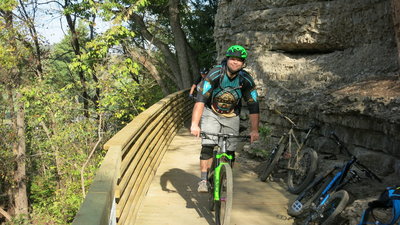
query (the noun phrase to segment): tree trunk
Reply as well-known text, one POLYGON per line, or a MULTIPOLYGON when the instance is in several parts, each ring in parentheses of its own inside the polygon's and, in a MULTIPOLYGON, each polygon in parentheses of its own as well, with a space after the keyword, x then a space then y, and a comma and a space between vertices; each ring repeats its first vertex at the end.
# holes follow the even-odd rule
MULTIPOLYGON (((29 46, 31 47, 33 51, 33 55, 34 55, 36 59, 35 72, 38 77, 41 78, 43 72, 42 61, 41 56, 42 58, 42 52, 40 46, 38 34, 35 25, 35 17, 31 18, 29 14, 26 11, 24 3, 22 0, 19 0, 20 10, 26 24, 29 30, 31 37, 33 41, 34 45, 33 47, 29 46)), ((33 9, 33 11, 36 12, 36 8, 33 9)))
POLYGON ((134 21, 135 25, 136 25, 140 28, 140 32, 141 36, 151 43, 155 45, 163 54, 165 60, 173 74, 175 78, 176 82, 175 84, 181 89, 185 88, 184 87, 178 62, 177 63, 176 57, 169 49, 168 45, 167 45, 160 40, 154 37, 147 29, 142 17, 136 14, 132 14, 130 18, 130 19, 134 21))
POLYGON ((26 175, 26 152, 25 129, 25 122, 24 124, 25 115, 24 102, 21 101, 22 95, 19 91, 16 94, 16 104, 17 108, 16 115, 17 139, 16 166, 17 166, 16 170, 14 174, 14 183, 15 181, 14 195, 15 211, 16 215, 28 215, 28 200, 27 196, 26 175))
POLYGON ((183 87, 188 89, 191 85, 192 81, 192 76, 190 72, 190 66, 188 58, 187 41, 184 33, 181 27, 180 19, 179 14, 179 0, 169 0, 169 18, 171 27, 175 42, 175 48, 177 53, 179 66, 181 74, 183 87))
MULTIPOLYGON (((67 14, 65 15, 67 22, 68 26, 71 32, 72 41, 72 45, 74 52, 76 56, 80 56, 81 55, 79 39, 78 35, 75 28, 76 22, 74 18, 73 20, 71 14, 67 14)), ((84 74, 84 71, 80 70, 78 73, 82 87, 83 106, 84 110, 84 116, 89 119, 89 98, 86 81, 84 74)))
POLYGON ((166 85, 160 75, 154 64, 153 64, 151 59, 149 55, 145 56, 144 57, 144 53, 142 54, 137 52, 133 50, 129 50, 129 53, 132 57, 133 58, 143 65, 150 73, 157 83, 161 88, 164 96, 167 96, 169 93, 168 89, 166 85))
MULTIPOLYGON (((61 169, 62 165, 59 154, 58 148, 57 146, 52 144, 51 138, 52 134, 43 120, 42 122, 41 120, 40 124, 45 132, 49 142, 51 143, 51 147, 54 153, 55 158, 56 170, 56 174, 57 188, 59 189, 63 189, 64 187, 63 183, 62 182, 62 176, 61 169)), ((52 119, 54 125, 54 119, 52 119)), ((54 117, 53 115, 52 117, 54 117)))
MULTIPOLYGON (((99 83, 99 81, 96 73, 96 69, 94 63, 90 63, 91 65, 90 64, 92 71, 92 78, 93 80, 96 84, 95 92, 95 96, 92 99, 92 101, 95 107, 96 112, 97 112, 99 108, 100 90, 100 89, 97 84, 99 83)), ((96 15, 94 15, 93 14, 91 23, 89 23, 90 37, 91 42, 94 38, 95 33, 93 24, 94 25, 95 23, 96 15)))
MULTIPOLYGON (((28 211, 28 201, 26 183, 26 152, 25 129, 24 118, 25 120, 24 102, 22 102, 22 94, 17 91, 14 102, 13 87, 19 87, 21 83, 21 79, 22 75, 19 68, 15 67, 11 72, 12 81, 7 87, 8 95, 9 99, 10 113, 12 120, 14 132, 16 135, 16 139, 13 144, 13 153, 15 157, 16 167, 13 176, 13 185, 12 192, 14 203, 14 211, 17 216, 29 216, 28 211)), ((13 31, 13 15, 11 11, 3 11, 5 22, 6 20, 6 25, 5 29, 11 32, 13 31)), ((16 36, 14 35, 9 38, 9 45, 13 47, 13 54, 17 54, 16 52, 18 48, 16 42, 16 36)))
POLYGON ((200 75, 200 70, 197 61, 197 55, 196 53, 188 43, 187 43, 186 47, 188 51, 188 56, 191 67, 192 80, 191 80, 193 85, 193 81, 195 81, 200 75))

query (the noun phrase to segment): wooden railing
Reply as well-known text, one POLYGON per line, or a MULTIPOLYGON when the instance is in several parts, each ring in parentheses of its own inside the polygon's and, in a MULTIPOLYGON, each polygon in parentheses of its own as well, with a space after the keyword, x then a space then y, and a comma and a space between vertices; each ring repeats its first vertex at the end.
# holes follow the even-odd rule
POLYGON ((192 109, 193 103, 188 97, 188 90, 177 92, 166 97, 155 104, 140 114, 132 121, 108 141, 104 146, 108 151, 101 166, 97 172, 96 176, 80 209, 73 222, 74 225, 84 225, 115 224, 115 220, 118 224, 135 224, 136 217, 141 204, 159 165, 169 144, 175 135, 178 128, 182 126, 184 122, 190 118, 192 109))

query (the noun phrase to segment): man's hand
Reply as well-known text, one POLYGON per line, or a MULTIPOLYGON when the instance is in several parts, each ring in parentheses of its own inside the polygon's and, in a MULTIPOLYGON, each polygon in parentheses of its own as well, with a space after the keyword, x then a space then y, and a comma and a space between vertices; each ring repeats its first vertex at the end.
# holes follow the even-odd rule
POLYGON ((251 131, 250 134, 250 140, 252 144, 253 142, 258 140, 259 138, 259 132, 257 131, 251 131))
POLYGON ((204 108, 204 103, 202 102, 196 102, 194 106, 192 115, 191 128, 190 127, 191 134, 192 134, 197 137, 200 137, 200 132, 201 130, 199 126, 200 121, 204 108))
POLYGON ((251 130, 250 134, 251 138, 251 143, 259 139, 259 131, 258 133, 259 127, 259 114, 251 114, 249 115, 250 119, 251 130))
POLYGON ((190 129, 191 133, 191 134, 197 137, 200 137, 200 134, 201 130, 199 126, 197 125, 193 125, 193 123, 190 129))

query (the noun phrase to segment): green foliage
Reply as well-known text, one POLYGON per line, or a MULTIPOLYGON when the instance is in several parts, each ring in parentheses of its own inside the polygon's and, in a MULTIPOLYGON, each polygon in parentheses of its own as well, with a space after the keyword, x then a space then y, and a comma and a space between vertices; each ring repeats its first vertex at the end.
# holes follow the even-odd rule
MULTIPOLYGON (((31 210, 30 221, 23 217, 16 217, 10 224, 67 224, 72 221, 83 199, 81 183, 81 169, 101 135, 102 139, 100 146, 125 124, 131 121, 135 116, 160 99, 163 95, 155 80, 150 76, 124 51, 128 48, 142 48, 149 45, 134 34, 136 30, 126 26, 129 17, 139 9, 144 13, 151 12, 148 22, 149 29, 156 37, 170 45, 173 41, 165 8, 168 0, 107 0, 100 3, 90 0, 70 1, 63 13, 77 15, 79 19, 77 33, 81 45, 80 54, 75 54, 71 44, 72 36, 69 32, 61 42, 52 46, 50 57, 42 55, 44 72, 38 77, 30 76, 34 69, 30 39, 23 39, 27 29, 20 24, 13 24, 13 28, 7 27, 4 18, 0 18, 0 93, 0 140, 0 193, 8 193, 13 184, 13 175, 16 161, 13 149, 17 136, 12 124, 11 112, 16 103, 7 98, 6 87, 13 86, 12 93, 18 92, 24 94, 21 100, 25 105, 26 155, 28 191, 31 210), (116 24, 103 34, 89 41, 89 32, 88 25, 93 25, 90 19, 100 14, 116 24), (89 103, 90 118, 83 117, 83 98, 82 94, 83 84, 88 92, 90 98, 100 93, 96 107, 94 102, 89 103), (81 71, 87 84, 82 83, 81 71), (21 76, 16 79, 16 74, 21 76)), ((183 22, 192 46, 202 54, 214 48, 214 44, 209 41, 212 35, 205 36, 204 33, 212 34, 212 24, 198 19, 207 17, 209 8, 201 6, 204 2, 192 8, 182 8, 183 22), (198 24, 203 24, 201 30, 198 24)), ((96 149, 84 171, 84 185, 87 190, 105 153, 100 149, 96 149)), ((155 65, 161 73, 165 71, 165 64, 156 49, 150 49, 152 57, 159 60, 155 65)), ((0 10, 11 11, 18 5, 16 0, 1 0, 0 10)), ((11 200, 7 195, 1 195, 0 204, 7 206, 11 200)), ((209 66, 209 55, 201 58, 201 65, 209 66)))
POLYGON ((17 5, 18 4, 16 0, 1 0, 0 3, 0 10, 7 11, 12 11, 17 5))
MULTIPOLYGON (((97 120, 87 119, 83 117, 79 107, 76 107, 76 103, 68 98, 69 95, 65 89, 57 90, 45 81, 36 82, 35 86, 26 86, 23 90, 27 116, 28 144, 31 155, 29 163, 30 167, 30 197, 32 209, 32 219, 38 224, 50 223, 55 224, 63 224, 71 222, 75 215, 83 199, 80 183, 80 174, 81 168, 95 144, 99 139, 97 131, 99 125, 97 120)), ((86 181, 85 185, 86 191, 104 154, 101 150, 97 150, 97 152, 91 160, 89 166, 86 168, 84 176, 86 181)), ((106 133, 102 140, 107 140, 110 135, 106 133)))
POLYGON ((270 154, 271 145, 270 147, 271 142, 270 137, 271 139, 271 128, 265 124, 259 127, 259 129, 260 140, 256 143, 251 145, 251 147, 247 150, 249 154, 259 157, 263 158, 267 158, 270 154))
POLYGON ((271 128, 266 125, 263 125, 259 127, 259 133, 261 138, 265 141, 267 141, 268 137, 269 138, 271 134, 271 128))
POLYGON ((31 223, 27 217, 25 216, 27 215, 19 215, 17 216, 12 218, 12 220, 5 223, 5 225, 30 225, 31 223))
POLYGON ((189 41, 192 47, 198 54, 198 60, 200 67, 210 67, 216 63, 217 55, 215 48, 215 42, 213 37, 214 27, 214 17, 217 11, 218 0, 209 1, 199 0, 194 0, 196 1, 191 1, 190 5, 182 11, 186 14, 183 18, 183 26, 185 27, 189 37, 189 41))
POLYGON ((137 79, 139 79, 139 83, 133 80, 132 75, 138 73, 138 66, 129 59, 112 58, 113 65, 109 69, 109 73, 101 78, 100 83, 103 89, 100 102, 100 110, 112 114, 114 119, 118 120, 120 123, 125 124, 133 119, 138 114, 155 102, 162 96, 159 88, 153 80, 143 76, 141 74, 137 74, 137 79))

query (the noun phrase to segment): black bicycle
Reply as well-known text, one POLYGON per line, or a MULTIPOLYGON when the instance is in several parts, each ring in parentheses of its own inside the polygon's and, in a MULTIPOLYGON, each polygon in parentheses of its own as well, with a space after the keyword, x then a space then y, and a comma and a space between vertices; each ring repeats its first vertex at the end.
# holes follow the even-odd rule
POLYGON ((380 182, 382 182, 380 178, 359 161, 356 156, 352 155, 345 146, 333 132, 331 135, 333 139, 339 146, 341 152, 346 151, 344 152, 352 158, 341 167, 336 166, 316 178, 296 199, 291 205, 288 210, 289 215, 297 217, 305 217, 304 223, 305 225, 309 224, 332 225, 337 224, 337 215, 344 210, 349 200, 349 195, 347 191, 342 188, 350 182, 358 182, 361 178, 353 167, 354 166, 359 170, 365 173, 367 177, 372 178, 380 182))
POLYGON ((215 220, 217 225, 230 225, 230 220, 232 207, 233 197, 233 181, 232 164, 233 156, 227 154, 227 147, 229 143, 228 139, 232 138, 249 139, 251 136, 243 136, 230 134, 216 133, 201 132, 202 137, 213 140, 212 136, 219 138, 217 142, 219 148, 214 152, 212 165, 208 174, 209 190, 209 207, 211 211, 215 211, 215 220))
POLYGON ((274 111, 290 123, 291 127, 288 132, 283 134, 279 140, 278 144, 272 150, 267 161, 267 165, 260 175, 260 180, 265 182, 272 173, 276 166, 279 160, 283 158, 288 160, 284 168, 288 170, 287 184, 289 191, 292 193, 297 194, 304 190, 314 177, 317 168, 318 156, 315 150, 309 148, 305 148, 305 143, 309 140, 311 132, 318 127, 314 124, 307 129, 301 129, 288 117, 277 110, 274 111), (302 142, 299 141, 295 134, 295 130, 305 132, 306 134, 302 142))

